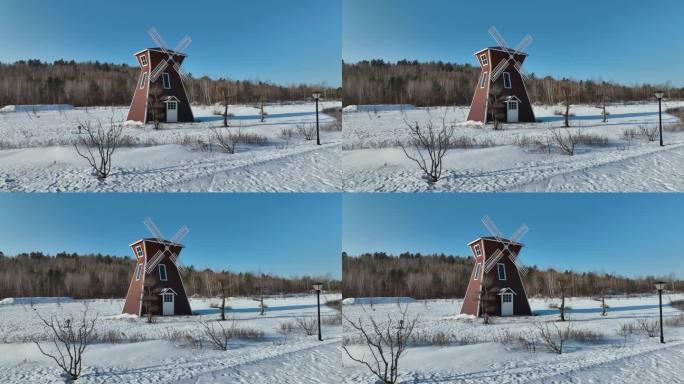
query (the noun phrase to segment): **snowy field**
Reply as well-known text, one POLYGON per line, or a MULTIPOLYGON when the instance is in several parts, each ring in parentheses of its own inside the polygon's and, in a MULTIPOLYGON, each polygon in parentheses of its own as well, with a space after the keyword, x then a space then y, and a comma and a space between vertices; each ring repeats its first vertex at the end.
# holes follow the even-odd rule
POLYGON ((341 329, 338 312, 323 304, 328 300, 340 299, 340 294, 322 294, 321 309, 323 342, 298 330, 287 332, 281 331, 281 324, 293 323, 297 318, 315 319, 316 313, 316 297, 312 295, 265 299, 269 309, 260 317, 256 302, 249 298, 232 298, 227 302, 232 308, 227 314, 228 321, 224 323, 228 327, 234 317, 235 327, 261 330, 264 336, 257 339, 232 339, 227 352, 215 349, 205 341, 201 347, 190 345, 185 334, 199 336, 202 332, 200 321, 218 318, 218 310, 210 305, 219 303, 218 299, 191 299, 192 310, 199 315, 159 318, 154 324, 147 324, 144 319, 120 315, 123 300, 101 300, 49 302, 38 299, 34 305, 19 302, 0 304, 0 383, 64 383, 60 371, 52 361, 40 354, 36 346, 29 341, 42 336, 44 330, 33 312, 34 308, 45 317, 52 315, 80 314, 86 303, 90 314, 98 313, 99 319, 96 328, 98 334, 121 334, 125 339, 118 343, 97 343, 89 347, 84 356, 83 374, 78 383, 329 383, 331 377, 340 377, 341 329))
MULTIPOLYGON (((504 124, 502 130, 494 130, 492 124, 486 125, 466 121, 469 107, 453 107, 414 108, 410 106, 391 108, 387 106, 371 107, 346 106, 343 115, 343 180, 345 191, 562 191, 570 192, 591 191, 684 191, 684 128, 678 118, 664 112, 663 117, 665 147, 661 147, 641 133, 641 127, 654 129, 658 121, 658 103, 639 103, 626 105, 609 105, 606 110, 610 115, 607 123, 603 123, 600 108, 584 105, 571 107, 571 131, 600 138, 603 142, 599 144, 579 144, 573 157, 553 147, 549 150, 553 129, 563 126, 563 116, 556 115, 564 108, 560 106, 535 106, 534 111, 539 123, 504 124), (462 145, 448 151, 444 159, 442 179, 434 185, 429 185, 416 164, 404 155, 396 141, 408 142, 407 122, 424 126, 429 120, 440 129, 443 121, 449 126, 455 126, 455 136, 462 145), (624 134, 628 131, 634 132, 629 137, 624 134)), ((663 103, 663 110, 684 106, 684 102, 667 101, 663 103)))
MULTIPOLYGON (((598 302, 587 298, 571 298, 566 304, 572 308, 565 323, 558 323, 558 310, 548 308, 552 300, 534 299, 530 301, 535 317, 494 318, 494 324, 486 325, 471 316, 459 316, 461 300, 438 300, 418 301, 408 304, 409 318, 417 316, 418 321, 414 331, 415 342, 406 351, 399 364, 399 383, 592 383, 649 384, 681 382, 684 375, 684 313, 668 305, 669 300, 684 300, 684 295, 663 295, 666 344, 660 344, 658 337, 650 337, 637 331, 625 337, 617 333, 623 324, 633 324, 641 319, 657 320, 658 316, 658 297, 610 298, 605 301, 610 307, 607 317, 602 317, 598 302), (551 353, 537 340, 536 351, 526 351, 516 340, 519 334, 531 340, 536 333, 535 322, 542 324, 550 322, 579 331, 589 330, 602 335, 602 339, 591 341, 570 340, 562 354, 551 353), (436 335, 442 335, 443 347, 429 342, 436 335), (671 325, 675 318, 681 318, 680 326, 671 325)), ((373 318, 385 325, 388 314, 396 318, 400 310, 397 303, 390 299, 376 301, 372 308, 368 302, 352 304, 345 298, 344 315, 352 320, 373 318)), ((344 355, 344 383, 372 383, 374 378, 365 368, 344 355)), ((367 348, 352 342, 350 350, 355 357, 370 359, 367 348)), ((345 340, 355 339, 351 327, 345 325, 345 340)))
MULTIPOLYGON (((194 106, 193 110, 197 123, 162 124, 162 130, 155 130, 152 124, 145 125, 126 123, 122 133, 127 144, 114 153, 112 174, 102 183, 93 176, 86 160, 78 156, 72 145, 84 135, 79 133, 78 126, 85 123, 109 125, 110 120, 123 124, 128 111, 128 107, 98 108, 83 108, 0 112, 0 191, 280 191, 337 191, 341 189, 341 131, 328 128, 321 133, 321 146, 294 133, 298 126, 309 126, 315 123, 315 107, 313 103, 265 106, 266 117, 264 123, 260 122, 259 109, 249 105, 230 106, 230 132, 262 135, 267 141, 261 144, 239 144, 234 155, 219 151, 214 142, 212 127, 222 129, 223 118, 214 114, 223 110, 217 106, 194 106)), ((320 113, 321 126, 333 127, 336 121, 333 117, 320 113)), ((340 102, 323 102, 319 109, 340 106, 340 102)))

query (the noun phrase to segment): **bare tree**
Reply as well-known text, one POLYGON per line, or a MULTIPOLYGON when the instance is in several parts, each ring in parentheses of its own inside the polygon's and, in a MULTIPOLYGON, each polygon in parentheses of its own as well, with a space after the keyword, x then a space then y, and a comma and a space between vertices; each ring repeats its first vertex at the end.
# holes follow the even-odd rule
POLYGON ((479 297, 481 305, 483 320, 483 324, 491 324, 492 322, 491 314, 494 312, 496 303, 498 302, 498 297, 496 287, 490 287, 491 278, 485 274, 483 274, 481 285, 481 289, 479 293, 479 297))
POLYGON ((408 145, 414 149, 410 154, 407 145, 400 140, 399 144, 406 157, 413 161, 417 164, 427 177, 430 183, 436 183, 441 178, 443 157, 451 146, 455 127, 447 125, 443 118, 441 129, 435 127, 431 120, 422 128, 418 122, 410 123, 406 121, 405 122, 409 129, 409 136, 408 145), (424 152, 427 152, 427 159, 424 152))
POLYGON ((563 115, 564 117, 564 124, 565 128, 570 127, 569 120, 570 113, 571 93, 571 83, 568 81, 566 81, 561 83, 561 91, 563 95, 563 102, 565 107, 565 111, 563 115))
POLYGON ((605 285, 602 283, 597 283, 598 293, 597 297, 593 300, 600 302, 599 306, 602 310, 602 316, 607 316, 608 308, 611 308, 607 305, 605 301, 606 291, 605 285))
POLYGON ((228 120, 229 115, 228 110, 230 102, 230 94, 228 89, 225 87, 222 91, 222 100, 221 104, 224 108, 224 110, 222 114, 223 118, 223 126, 225 127, 229 127, 228 120))
POLYGON ((160 312, 161 308, 160 306, 161 298, 156 288, 158 280, 155 274, 148 274, 145 279, 145 283, 143 287, 143 292, 142 303, 145 310, 146 317, 147 319, 147 323, 155 323, 154 314, 160 312))
POLYGON ((150 113, 153 125, 155 130, 161 129, 161 122, 165 119, 166 109, 164 104, 161 99, 162 95, 162 91, 159 86, 153 86, 151 83, 147 102, 147 111, 150 113))
POLYGON ((348 324, 359 333, 368 349, 373 360, 371 361, 353 356, 347 345, 343 345, 343 349, 350 359, 365 366, 379 379, 386 384, 392 384, 396 382, 398 376, 399 360, 406 348, 418 319, 418 317, 408 318, 408 305, 400 312, 400 316, 397 320, 388 314, 386 324, 379 324, 371 315, 366 323, 360 318, 354 321, 343 315, 348 324))
POLYGON ((79 124, 79 131, 84 134, 74 146, 77 154, 87 160, 99 180, 103 180, 107 178, 111 172, 112 160, 112 156, 121 143, 122 133, 122 126, 115 123, 111 118, 108 127, 104 127, 98 119, 97 126, 93 126, 90 122, 79 124))
POLYGON ((88 312, 87 307, 82 311, 82 317, 76 319, 72 314, 63 319, 58 319, 54 314, 46 319, 34 308, 38 317, 44 326, 49 332, 48 338, 54 347, 52 352, 43 347, 37 339, 33 341, 43 355, 52 359, 64 372, 72 382, 80 377, 82 369, 82 359, 93 334, 97 320, 97 314, 93 317, 88 318, 88 312))
POLYGON ((220 314, 220 318, 221 322, 226 320, 225 316, 226 304, 226 293, 223 280, 219 280, 220 287, 222 300, 220 310, 221 310, 220 314))
POLYGON ((559 279, 558 283, 559 287, 559 292, 561 301, 560 304, 551 304, 550 307, 552 308, 559 309, 560 319, 562 322, 566 321, 566 312, 572 308, 566 306, 565 300, 566 298, 566 284, 563 279, 559 279))
POLYGON ((309 141, 313 140, 316 136, 316 128, 314 124, 306 124, 302 123, 304 124, 297 124, 296 127, 298 134, 304 138, 305 140, 309 141))
POLYGON ((226 327, 220 322, 204 321, 199 321, 204 335, 209 341, 213 345, 218 349, 223 351, 227 351, 229 346, 228 344, 235 332, 235 324, 234 319, 231 322, 230 326, 226 327))
POLYGON ((259 100, 260 110, 260 122, 264 123, 266 114, 264 110, 264 100, 263 96, 260 96, 259 100))

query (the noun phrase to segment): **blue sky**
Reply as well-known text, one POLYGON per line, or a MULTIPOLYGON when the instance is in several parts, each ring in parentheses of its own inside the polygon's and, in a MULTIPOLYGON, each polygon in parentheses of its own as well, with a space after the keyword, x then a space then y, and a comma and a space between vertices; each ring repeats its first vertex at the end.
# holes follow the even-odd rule
POLYGON ((492 0, 487 2, 442 0, 343 0, 343 59, 348 62, 377 58, 393 61, 407 59, 423 61, 432 60, 477 64, 473 53, 485 47, 497 44, 486 31, 494 24, 510 46, 515 46, 528 32, 535 39, 526 51, 531 55, 524 65, 529 72, 557 77, 610 80, 626 84, 641 83, 664 83, 670 80, 674 86, 684 86, 684 72, 680 69, 684 63, 684 31, 680 18, 684 11, 684 2, 672 0, 646 2, 639 0, 607 1, 579 1, 567 2, 543 0, 512 1, 492 0))
POLYGON ((237 271, 259 271, 284 276, 327 275, 340 279, 341 195, 336 193, 318 194, 136 194, 115 193, 111 194, 0 194, 0 250, 9 255, 25 251, 40 251, 52 254, 62 251, 84 253, 99 253, 133 257, 129 245, 139 238, 152 236, 142 222, 149 215, 168 239, 184 224, 191 230, 182 242, 186 247, 180 255, 183 264, 237 271))
POLYGON ((182 1, 178 0, 146 1, 119 0, 112 2, 82 0, 62 1, 40 0, 3 0, 0 10, 0 61, 7 62, 31 58, 51 61, 58 59, 136 64, 132 53, 156 45, 146 33, 154 25, 171 49, 187 34, 194 40, 185 52, 190 56, 183 67, 194 75, 268 81, 282 84, 327 82, 330 86, 339 86, 341 82, 341 0, 242 0, 220 1, 204 0, 182 1))
POLYGON ((526 246, 520 254, 524 264, 580 271, 602 271, 630 276, 667 275, 674 272, 680 278, 684 278, 684 250, 680 248, 684 234, 684 194, 545 194, 344 194, 343 199, 343 250, 353 255, 365 252, 383 251, 395 255, 405 251, 459 255, 470 255, 467 243, 488 233, 480 219, 486 214, 491 217, 505 236, 510 236, 520 224, 526 223, 530 229, 522 241, 526 246))

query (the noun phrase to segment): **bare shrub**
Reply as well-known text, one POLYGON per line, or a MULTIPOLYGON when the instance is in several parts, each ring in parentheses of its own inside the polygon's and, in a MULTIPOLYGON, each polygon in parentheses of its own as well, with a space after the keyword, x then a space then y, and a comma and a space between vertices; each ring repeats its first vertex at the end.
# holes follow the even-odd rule
POLYGON ((341 325, 342 323, 342 317, 341 312, 339 313, 334 314, 336 315, 322 317, 321 320, 321 324, 324 325, 341 325))
POLYGON ((588 329, 570 329, 569 331, 570 333, 569 338, 576 341, 590 343, 598 343, 604 340, 604 336, 602 333, 598 332, 588 329))
POLYGON ((235 326, 233 320, 229 326, 224 326, 221 322, 215 321, 199 321, 203 333, 211 345, 220 350, 227 351, 229 342, 232 338, 234 334, 234 330, 235 326))
POLYGON ((671 301, 670 304, 673 307, 680 310, 684 311, 684 300, 677 300, 675 301, 671 301))
POLYGON ((373 361, 366 361, 365 357, 359 358, 352 355, 347 346, 343 344, 343 349, 350 359, 367 367, 369 371, 385 384, 394 384, 397 380, 399 365, 399 359, 404 352, 410 339, 417 321, 417 317, 409 318, 407 314, 408 305, 401 311, 401 315, 397 318, 388 315, 386 324, 380 324, 371 316, 366 323, 360 318, 355 321, 345 318, 348 324, 361 335, 373 361))
POLYGON ((226 130, 222 130, 218 128, 211 128, 212 132, 213 142, 223 151, 230 154, 234 154, 237 143, 235 139, 235 135, 231 132, 226 130))
POLYGON ((297 124, 296 127, 298 134, 306 140, 309 141, 314 140, 316 137, 316 128, 315 124, 297 124))
POLYGON ((550 128, 551 135, 552 141, 561 151, 571 156, 575 155, 575 148, 578 143, 579 132, 573 133, 570 129, 564 128, 550 128))
POLYGON ((62 370, 70 380, 76 380, 80 377, 82 369, 82 358, 89 344, 92 340, 92 336, 97 320, 97 315, 89 318, 87 308, 82 311, 81 316, 77 320, 72 314, 60 320, 54 314, 49 318, 42 317, 38 311, 34 309, 35 313, 42 323, 49 334, 48 338, 54 347, 53 351, 49 351, 45 348, 36 340, 33 341, 43 355, 52 359, 62 370))
POLYGON ((407 146, 400 141, 399 144, 406 157, 415 162, 427 177, 430 183, 436 183, 441 178, 443 157, 453 144, 454 126, 448 126, 443 119, 441 128, 436 128, 430 120, 422 127, 417 121, 412 124, 407 121, 404 122, 408 126, 409 132, 409 141, 408 145, 414 149, 412 151, 407 150, 407 146), (424 152, 427 152, 428 159, 425 157, 424 152))
POLYGON ((327 300, 325 303, 325 305, 339 312, 343 311, 342 310, 342 301, 341 299, 337 299, 335 300, 327 300))
POLYGON ((664 322, 664 324, 669 326, 678 327, 684 326, 684 314, 681 314, 675 317, 669 318, 664 322))
POLYGON ((280 132, 280 137, 285 140, 288 140, 298 136, 298 131, 293 128, 289 127, 285 127, 287 128, 282 128, 280 132))
POLYGON ((316 319, 312 317, 310 318, 300 317, 296 319, 296 322, 298 329, 305 333, 307 336, 311 336, 317 333, 318 325, 316 319))
POLYGON ((647 138, 648 141, 651 142, 656 141, 658 138, 659 133, 658 126, 656 125, 652 127, 650 127, 646 125, 640 125, 639 128, 641 135, 647 138))
POLYGON ((99 180, 103 180, 107 178, 111 171, 112 161, 112 155, 121 144, 122 126, 114 123, 113 118, 107 127, 104 127, 98 119, 96 127, 89 122, 79 124, 80 130, 84 135, 74 145, 77 154, 87 160, 99 180))
POLYGON ((342 131, 342 123, 343 122, 335 120, 337 121, 330 123, 320 124, 320 129, 321 131, 330 132, 337 132, 342 131))
POLYGON ((286 322, 280 323, 277 329, 278 333, 285 335, 293 333, 297 329, 297 325, 295 322, 289 321, 291 322, 286 322))
POLYGON ((579 132, 577 134, 577 143, 579 144, 595 146, 605 147, 609 145, 609 141, 607 137, 596 134, 590 134, 579 132))
POLYGON ((637 322, 637 327, 641 332, 649 337, 655 337, 659 335, 659 322, 656 320, 643 319, 639 319, 637 322))
POLYGON ((544 345, 551 351, 558 354, 562 354, 564 346, 570 338, 572 331, 570 324, 562 327, 554 322, 535 322, 534 325, 537 331, 539 338, 544 345))

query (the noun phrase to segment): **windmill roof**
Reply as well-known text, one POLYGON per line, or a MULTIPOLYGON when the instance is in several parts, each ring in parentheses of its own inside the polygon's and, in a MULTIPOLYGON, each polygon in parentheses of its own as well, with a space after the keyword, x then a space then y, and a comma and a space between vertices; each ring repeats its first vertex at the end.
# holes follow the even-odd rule
POLYGON ((476 52, 475 55, 477 55, 487 50, 495 50, 503 52, 518 54, 520 55, 527 56, 528 54, 524 52, 519 52, 513 49, 509 48, 506 49, 499 46, 490 46, 492 47, 488 47, 476 52))
POLYGON ((503 238, 499 238, 492 236, 481 236, 467 244, 469 245, 472 244, 480 240, 486 240, 498 242, 502 242, 521 246, 524 246, 524 244, 518 242, 512 241, 509 239, 503 238))
POLYGON ((153 242, 157 243, 170 245, 177 246, 184 249, 184 245, 166 240, 160 240, 156 238, 142 238, 131 244, 130 246, 132 246, 140 242, 145 241, 153 242))
MULTIPOLYGON (((164 52, 161 47, 150 47, 152 48, 147 48, 137 52, 133 55, 137 55, 136 56, 139 54, 149 50, 150 51, 164 52)), ((170 49, 166 49, 166 52, 172 53, 173 55, 186 56, 188 56, 184 53, 175 51, 170 49)))

